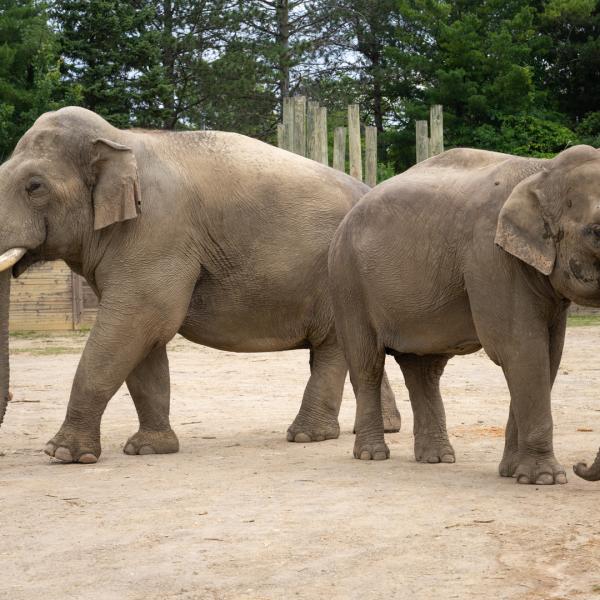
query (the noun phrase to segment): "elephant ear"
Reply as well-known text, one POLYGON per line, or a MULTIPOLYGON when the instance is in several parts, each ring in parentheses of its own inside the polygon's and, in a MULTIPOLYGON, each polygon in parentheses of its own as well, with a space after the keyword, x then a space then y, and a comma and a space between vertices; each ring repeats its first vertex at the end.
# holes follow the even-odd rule
POLYGON ((137 168, 137 163, 131 148, 122 145, 107 139, 99 138, 94 141, 94 158, 92 163, 95 179, 93 190, 94 224, 94 229, 99 230, 114 223, 136 218, 141 211, 140 189, 137 168))
POLYGON ((553 269, 556 257, 555 237, 549 217, 544 209, 544 196, 541 187, 543 179, 547 176, 547 172, 540 172, 525 179, 515 187, 502 208, 499 215, 495 239, 495 243, 509 253, 546 275, 550 275, 553 269))

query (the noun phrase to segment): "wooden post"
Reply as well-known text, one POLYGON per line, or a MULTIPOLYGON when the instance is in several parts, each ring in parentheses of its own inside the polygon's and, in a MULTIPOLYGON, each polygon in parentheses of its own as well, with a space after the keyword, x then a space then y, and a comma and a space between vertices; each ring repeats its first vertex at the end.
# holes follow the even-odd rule
POLYGON ((334 131, 333 163, 333 168, 343 172, 345 172, 346 162, 346 144, 347 128, 343 127, 337 127, 334 131))
POLYGON ((430 109, 430 120, 431 142, 430 156, 434 156, 443 152, 444 151, 443 130, 443 109, 442 105, 433 105, 430 109))
POLYGON ((285 145, 285 127, 283 123, 279 123, 278 125, 277 123, 277 144, 279 148, 285 148, 284 143, 285 145))
POLYGON ((73 330, 78 330, 81 323, 83 312, 83 296, 82 277, 71 271, 72 304, 72 318, 73 330))
POLYGON ((429 158, 429 149, 428 123, 425 119, 420 121, 416 121, 416 162, 418 163, 429 158))
POLYGON ((283 141, 284 143, 283 148, 292 152, 294 141, 294 112, 293 99, 287 96, 283 98, 283 124, 284 128, 283 141))
POLYGON ((367 126, 365 129, 365 183, 371 187, 375 187, 377 184, 377 128, 374 126, 367 126))
POLYGON ((319 121, 319 104, 315 101, 309 101, 307 111, 307 157, 313 160, 320 161, 319 148, 319 131, 318 127, 319 121))
POLYGON ((328 140, 327 117, 327 109, 324 107, 320 107, 318 112, 319 116, 318 123, 318 132, 319 142, 318 146, 319 150, 319 162, 320 162, 328 167, 328 140))
POLYGON ((360 119, 359 108, 359 104, 348 105, 348 124, 349 146, 350 175, 362 181, 362 167, 361 144, 360 119))
POLYGON ((294 96, 294 115, 293 120, 294 124, 293 149, 294 152, 302 156, 306 156, 306 96, 294 96))

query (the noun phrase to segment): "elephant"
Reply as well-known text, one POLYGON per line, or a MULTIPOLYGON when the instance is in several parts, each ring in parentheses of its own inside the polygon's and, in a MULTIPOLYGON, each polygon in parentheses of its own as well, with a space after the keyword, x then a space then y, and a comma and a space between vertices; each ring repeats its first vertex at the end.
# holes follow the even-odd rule
MULTIPOLYGON (((64 422, 44 451, 61 462, 95 463, 101 455, 100 424, 107 403, 123 383, 127 385, 139 416, 139 429, 124 445, 125 454, 171 453, 179 450, 179 441, 169 422, 170 388, 166 344, 178 333, 196 343, 228 351, 259 352, 309 348, 311 373, 298 414, 288 430, 287 440, 299 442, 321 441, 339 436, 338 414, 347 367, 336 336, 328 283, 327 258, 330 241, 340 221, 369 188, 354 178, 303 157, 235 133, 206 131, 176 132, 117 129, 96 113, 79 107, 68 107, 41 115, 19 141, 11 157, 0 168, 0 272, 10 268, 16 277, 37 261, 63 259, 73 271, 83 276, 99 298, 99 310, 76 371, 64 422)), ((387 380, 382 381, 387 428, 398 431, 401 421, 387 380)), ((8 363, 0 356, 2 391, 8 378, 8 363)), ((8 306, 7 290, 2 291, 0 306, 8 306)), ((6 334, 3 330, 0 351, 6 355, 6 334)))
POLYGON ((483 150, 457 148, 441 153, 376 186, 345 216, 332 241, 328 261, 337 335, 347 359, 357 404, 355 458, 383 460, 389 457, 382 424, 379 388, 386 354, 394 356, 404 375, 414 416, 415 459, 428 462, 454 462, 455 453, 449 441, 439 383, 446 363, 452 356, 471 353, 483 348, 491 360, 502 368, 510 391, 510 407, 499 474, 523 484, 561 484, 567 481, 565 470, 554 456, 551 393, 563 349, 567 312, 570 302, 592 306, 600 306, 600 151, 585 145, 570 147, 551 159, 524 158, 483 150))

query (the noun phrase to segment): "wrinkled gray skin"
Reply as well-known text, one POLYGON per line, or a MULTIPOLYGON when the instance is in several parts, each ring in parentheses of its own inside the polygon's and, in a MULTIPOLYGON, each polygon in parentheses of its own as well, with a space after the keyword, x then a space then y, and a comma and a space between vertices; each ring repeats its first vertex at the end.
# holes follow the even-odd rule
MULTIPOLYGON (((16 247, 28 248, 27 254, 12 268, 15 276, 37 260, 62 258, 88 281, 100 299, 98 314, 77 370, 64 423, 45 449, 48 454, 66 462, 94 463, 100 455, 100 421, 108 401, 125 381, 138 411, 140 429, 124 445, 127 454, 165 453, 178 451, 179 443, 169 424, 170 387, 166 345, 177 332, 194 342, 229 351, 250 352, 311 348, 311 373, 299 413, 288 432, 288 440, 306 442, 338 437, 337 419, 347 368, 335 334, 327 280, 327 250, 338 223, 368 188, 355 180, 309 160, 237 134, 209 132, 173 133, 117 130, 93 113, 80 108, 67 108, 41 116, 19 142, 10 160, 0 166, 0 253, 16 247)), ((389 429, 399 429, 399 418, 390 388, 383 383, 389 429)))
POLYGON ((8 348, 8 315, 10 292, 10 272, 0 273, 0 424, 2 423, 9 397, 9 371, 8 348))
POLYGON ((418 460, 453 461, 454 452, 448 439, 439 383, 446 361, 454 355, 471 353, 483 347, 490 358, 504 370, 511 398, 504 453, 499 469, 501 476, 517 478, 518 483, 566 483, 565 471, 554 457, 550 397, 563 347, 567 308, 570 302, 599 307, 600 303, 600 151, 584 145, 566 150, 552 160, 527 159, 478 150, 454 149, 424 162, 374 188, 350 211, 333 238, 329 262, 336 326, 348 363, 357 402, 355 457, 363 459, 384 459, 390 455, 384 440, 379 393, 385 354, 393 354, 404 373, 414 414, 415 453, 418 460))

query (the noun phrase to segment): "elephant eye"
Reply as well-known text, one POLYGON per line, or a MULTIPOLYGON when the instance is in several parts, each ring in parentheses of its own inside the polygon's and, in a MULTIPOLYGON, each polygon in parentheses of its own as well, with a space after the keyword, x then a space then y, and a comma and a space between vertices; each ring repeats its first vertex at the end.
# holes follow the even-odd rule
POLYGON ((593 236, 597 239, 600 239, 600 224, 591 224, 586 227, 586 233, 587 233, 593 236))
POLYGON ((26 189, 28 193, 28 194, 32 194, 34 192, 38 191, 42 188, 43 184, 41 180, 34 178, 35 179, 31 179, 27 185, 26 189))

